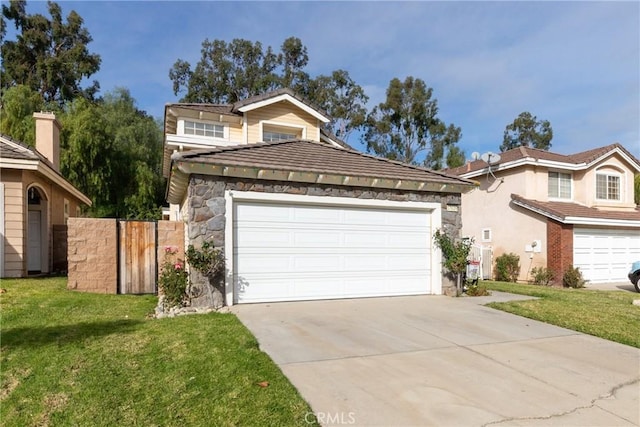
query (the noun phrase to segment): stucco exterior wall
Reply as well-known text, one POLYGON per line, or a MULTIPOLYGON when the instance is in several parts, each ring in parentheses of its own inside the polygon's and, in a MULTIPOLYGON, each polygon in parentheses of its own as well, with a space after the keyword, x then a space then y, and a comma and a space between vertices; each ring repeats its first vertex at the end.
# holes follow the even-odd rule
POLYGON ((524 173, 517 173, 511 172, 496 174, 496 180, 492 175, 473 178, 480 182, 480 187, 468 193, 462 195, 462 236, 473 238, 476 243, 492 247, 494 263, 497 257, 505 253, 514 253, 520 257, 521 270, 518 280, 524 281, 530 280, 529 271, 534 267, 546 267, 546 249, 547 245, 546 230, 546 219, 516 206, 511 203, 511 194, 513 193, 532 198, 541 191, 540 186, 546 187, 546 183, 542 184, 539 178, 540 172, 530 168, 524 173), (534 240, 540 240, 539 251, 527 251, 527 245, 531 245, 534 240), (483 230, 489 230, 491 239, 483 239, 483 230), (527 179, 537 183, 529 187, 527 179))
POLYGON ((579 184, 585 189, 585 197, 581 200, 588 206, 610 209, 630 210, 635 209, 634 196, 634 175, 627 164, 617 155, 608 158, 594 166, 585 172, 584 176, 579 184), (616 201, 600 200, 596 199, 596 174, 601 171, 617 173, 621 175, 620 183, 621 201, 616 201))

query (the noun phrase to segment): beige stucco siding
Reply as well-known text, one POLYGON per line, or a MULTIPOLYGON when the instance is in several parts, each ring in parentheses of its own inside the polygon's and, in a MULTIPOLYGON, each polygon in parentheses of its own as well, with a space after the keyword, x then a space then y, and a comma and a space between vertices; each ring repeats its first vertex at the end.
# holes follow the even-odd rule
POLYGON ((583 198, 588 206, 610 209, 617 209, 626 210, 635 208, 634 197, 634 176, 628 165, 616 154, 593 166, 584 174, 582 185, 585 190, 585 197, 583 198), (608 172, 620 174, 621 178, 620 183, 621 198, 620 202, 600 200, 596 199, 596 174, 599 172, 608 172))
POLYGON ((250 111, 246 113, 247 127, 247 142, 252 143, 262 141, 262 134, 261 129, 266 124, 282 125, 289 126, 301 132, 300 138, 318 141, 319 128, 317 119, 311 115, 288 102, 283 101, 262 108, 250 111))
POLYGON ((493 248, 495 258, 505 253, 512 252, 520 257, 521 271, 519 279, 523 281, 530 279, 528 275, 530 268, 546 266, 546 219, 519 208, 511 204, 511 193, 533 198, 533 194, 539 194, 542 181, 538 176, 540 173, 531 168, 525 173, 520 174, 512 172, 497 174, 495 181, 492 175, 473 178, 480 182, 480 187, 468 193, 462 195, 462 234, 466 237, 473 237, 476 243, 493 248), (529 252, 525 251, 527 245, 531 244, 535 240, 541 241, 540 252, 529 252), (491 241, 483 241, 483 229, 489 229, 491 234, 491 241), (527 177, 533 178, 538 184, 526 185, 527 177))

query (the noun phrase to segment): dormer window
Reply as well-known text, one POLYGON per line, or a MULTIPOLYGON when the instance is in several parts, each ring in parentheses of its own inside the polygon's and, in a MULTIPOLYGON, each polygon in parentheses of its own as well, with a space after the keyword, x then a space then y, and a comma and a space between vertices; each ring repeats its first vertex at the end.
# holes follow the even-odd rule
POLYGON ((202 122, 189 121, 185 120, 184 123, 184 134, 217 138, 224 138, 224 125, 202 122))
POLYGON ((285 140, 306 139, 306 128, 303 126, 265 121, 261 121, 260 125, 261 127, 262 141, 264 142, 287 141, 285 140))
POLYGON ((572 178, 571 174, 558 172, 548 172, 548 198, 571 199, 572 178))
POLYGON ((621 186, 620 184, 621 178, 619 174, 608 172, 598 172, 596 175, 596 199, 602 200, 621 201, 621 186))

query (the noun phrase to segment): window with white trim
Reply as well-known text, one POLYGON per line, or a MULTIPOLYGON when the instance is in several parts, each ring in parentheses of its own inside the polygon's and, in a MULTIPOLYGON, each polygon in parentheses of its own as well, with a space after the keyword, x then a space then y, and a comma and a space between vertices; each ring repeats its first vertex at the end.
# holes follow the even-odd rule
POLYGON ((596 199, 603 200, 610 200, 617 201, 621 200, 621 178, 619 174, 599 172, 601 173, 596 173, 596 199))
POLYGON ((276 123, 262 122, 262 142, 270 142, 290 140, 305 138, 305 129, 301 126, 287 126, 283 124, 276 123))
POLYGON ((282 141, 296 139, 296 135, 287 133, 268 131, 264 131, 263 134, 263 141, 266 142, 282 141))
POLYGON ((491 242, 492 238, 492 233, 491 228, 485 228, 483 229, 482 230, 481 237, 481 241, 484 242, 491 242))
POLYGON ((571 199, 572 177, 570 173, 553 172, 549 171, 548 174, 548 197, 550 198, 571 199))
POLYGON ((191 121, 185 120, 184 123, 184 131, 183 129, 185 135, 191 135, 208 137, 217 138, 225 138, 225 126, 221 124, 208 123, 202 122, 191 121))

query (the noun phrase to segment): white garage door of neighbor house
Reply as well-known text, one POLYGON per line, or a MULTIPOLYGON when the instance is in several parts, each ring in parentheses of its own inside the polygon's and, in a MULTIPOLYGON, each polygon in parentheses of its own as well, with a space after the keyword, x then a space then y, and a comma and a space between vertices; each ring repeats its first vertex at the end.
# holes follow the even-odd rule
POLYGON ((583 228, 574 228, 574 266, 580 268, 584 278, 594 283, 611 282, 625 282, 629 280, 627 276, 632 262, 640 260, 640 230, 636 229, 616 230, 589 229, 583 228))
POLYGON ((301 205, 248 202, 235 203, 234 234, 235 302, 241 303, 423 294, 431 293, 431 216, 428 211, 331 206, 301 205))

